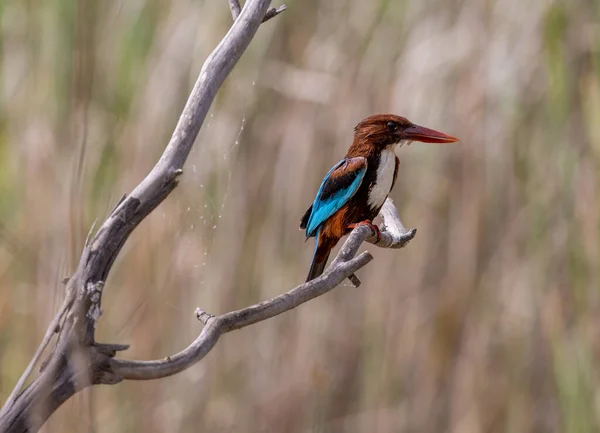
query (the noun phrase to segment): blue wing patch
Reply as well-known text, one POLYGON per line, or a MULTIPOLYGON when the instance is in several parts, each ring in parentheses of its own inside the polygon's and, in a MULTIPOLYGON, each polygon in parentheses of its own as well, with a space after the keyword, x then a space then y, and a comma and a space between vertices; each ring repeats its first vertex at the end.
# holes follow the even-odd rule
POLYGON ((311 237, 323 223, 343 206, 356 192, 360 186, 366 172, 367 166, 367 160, 363 157, 356 157, 354 158, 347 158, 341 161, 330 170, 325 177, 318 191, 312 206, 312 210, 306 226, 306 236, 311 237))

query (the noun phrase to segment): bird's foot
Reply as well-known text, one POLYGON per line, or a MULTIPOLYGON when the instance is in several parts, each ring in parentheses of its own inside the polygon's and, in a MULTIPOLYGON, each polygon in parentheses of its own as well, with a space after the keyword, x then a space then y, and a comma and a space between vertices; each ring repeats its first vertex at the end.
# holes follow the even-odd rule
POLYGON ((368 226, 368 227, 376 233, 376 238, 377 238, 376 242, 379 242, 381 238, 381 234, 380 230, 377 225, 372 224, 372 220, 365 220, 360 222, 351 224, 348 225, 348 228, 353 229, 359 226, 364 225, 368 226))

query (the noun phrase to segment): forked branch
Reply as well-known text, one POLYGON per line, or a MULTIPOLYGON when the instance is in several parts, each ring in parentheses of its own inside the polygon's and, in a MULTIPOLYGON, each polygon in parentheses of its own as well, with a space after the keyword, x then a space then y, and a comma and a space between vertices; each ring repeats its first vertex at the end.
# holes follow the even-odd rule
POLYGON ((122 376, 111 370, 110 360, 118 350, 124 350, 127 346, 110 344, 100 344, 95 341, 96 322, 101 312, 101 301, 104 284, 115 260, 129 236, 142 220, 154 210, 171 192, 177 185, 185 162, 213 100, 218 90, 248 46, 262 22, 274 13, 267 14, 271 0, 247 0, 231 28, 205 62, 171 138, 160 160, 138 186, 116 206, 84 249, 78 267, 67 283, 66 298, 60 313, 50 327, 50 336, 56 331, 56 323, 60 323, 60 336, 50 356, 43 364, 43 370, 23 392, 21 389, 48 340, 47 336, 31 364, 0 411, 0 432, 22 432, 37 431, 51 413, 76 392, 88 386, 101 383, 110 384, 123 380, 122 376))
POLYGON ((287 292, 265 301, 242 309, 217 316, 212 315, 198 308, 196 312, 197 318, 205 325, 197 339, 184 350, 176 354, 160 360, 148 361, 139 361, 112 359, 111 364, 114 372, 126 379, 135 380, 147 380, 156 379, 176 374, 190 367, 202 359, 214 346, 222 334, 263 321, 295 308, 308 301, 324 294, 336 287, 348 277, 371 261, 373 257, 367 251, 355 256, 362 243, 366 241, 384 248, 402 248, 416 235, 416 229, 406 231, 402 225, 392 201, 388 197, 381 212, 385 225, 378 242, 376 234, 365 224, 354 229, 329 267, 321 277, 298 286, 287 292))
POLYGON ((132 232, 176 187, 185 162, 216 93, 247 47, 261 23, 285 10, 285 6, 269 9, 270 0, 247 0, 241 11, 238 0, 228 0, 235 23, 205 62, 170 140, 158 162, 134 190, 120 201, 93 237, 86 241, 77 269, 67 282, 65 301, 29 367, 0 411, 0 432, 35 432, 55 410, 73 395, 85 387, 97 384, 116 384, 124 379, 145 380, 168 376, 184 370, 200 360, 208 353, 223 333, 262 321, 294 308, 333 289, 346 278, 352 278, 355 284, 360 283, 353 273, 373 259, 367 251, 355 256, 363 240, 387 248, 400 248, 413 238, 416 230, 407 231, 403 228, 393 204, 387 200, 382 210, 385 227, 379 240, 369 227, 361 226, 354 230, 327 271, 320 277, 264 302, 215 317, 198 309, 197 316, 205 324, 199 336, 188 348, 175 355, 156 361, 134 361, 115 359, 116 352, 127 349, 127 345, 98 343, 95 339, 95 327, 101 312, 101 301, 106 279, 118 254, 132 232), (60 333, 52 352, 43 365, 41 372, 25 390, 21 390, 44 348, 60 328, 60 333))
MULTIPOLYGON (((272 8, 268 9, 264 16, 262 21, 263 23, 273 18, 283 12, 287 9, 285 5, 282 5, 277 8, 272 8)), ((241 10, 239 0, 228 0, 232 16, 233 22, 237 19, 240 14, 241 10)))

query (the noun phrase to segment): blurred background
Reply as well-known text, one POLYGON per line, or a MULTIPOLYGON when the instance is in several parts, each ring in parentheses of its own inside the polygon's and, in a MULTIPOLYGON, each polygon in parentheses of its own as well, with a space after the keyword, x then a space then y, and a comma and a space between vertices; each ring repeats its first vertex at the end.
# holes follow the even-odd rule
MULTIPOLYGON (((490 0, 285 0, 288 10, 262 27, 216 99, 189 158, 180 186, 133 234, 115 264, 105 290, 104 313, 98 328, 98 340, 132 344, 124 358, 159 359, 183 349, 202 330, 193 313, 196 306, 218 314, 275 296, 304 281, 313 247, 298 229, 298 220, 311 202, 325 172, 347 152, 355 123, 372 113, 392 112, 462 139, 454 145, 415 144, 398 150, 402 163, 393 197, 405 225, 419 229, 416 238, 403 251, 384 250, 365 244, 376 259, 358 273, 364 283, 358 290, 347 284, 287 314, 225 336, 205 359, 182 374, 162 380, 97 387, 73 397, 45 424, 44 432, 461 432, 591 432, 600 429, 600 178, 600 3, 596 0, 490 0)), ((5 399, 33 353, 64 295, 60 280, 75 270, 85 235, 95 219, 103 220, 123 193, 129 192, 151 168, 164 148, 202 64, 232 23, 226 0, 119 0, 115 1, 5 0, 0 1, 0 401, 5 399)))

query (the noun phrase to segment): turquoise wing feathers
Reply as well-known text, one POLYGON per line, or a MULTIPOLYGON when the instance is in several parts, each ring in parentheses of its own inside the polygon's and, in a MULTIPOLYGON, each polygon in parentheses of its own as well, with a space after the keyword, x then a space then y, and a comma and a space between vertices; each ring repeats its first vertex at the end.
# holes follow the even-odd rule
POLYGON ((366 173, 367 167, 367 160, 363 157, 357 157, 353 158, 346 158, 335 165, 326 175, 318 191, 315 199, 311 207, 307 212, 301 223, 301 228, 306 228, 306 236, 310 237, 315 235, 319 227, 330 217, 347 203, 358 190, 366 173))

